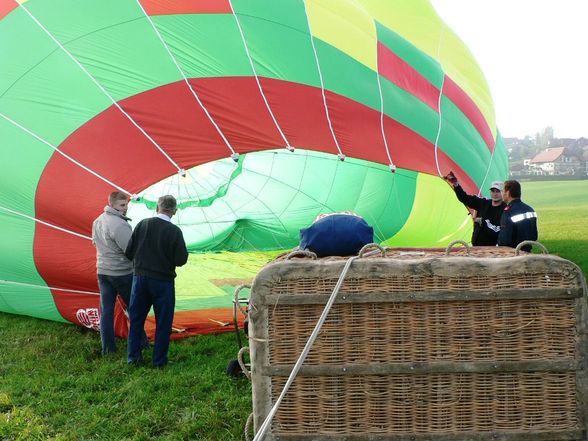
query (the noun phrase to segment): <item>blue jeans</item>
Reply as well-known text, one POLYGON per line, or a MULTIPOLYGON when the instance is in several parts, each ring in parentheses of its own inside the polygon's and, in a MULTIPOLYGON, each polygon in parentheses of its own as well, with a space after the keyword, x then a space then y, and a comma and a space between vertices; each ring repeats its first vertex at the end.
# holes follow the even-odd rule
POLYGON ((168 362, 168 352, 175 305, 175 290, 174 281, 158 279, 146 276, 134 276, 133 280, 130 305, 129 310, 130 326, 128 348, 128 363, 137 363, 142 359, 140 340, 140 334, 152 305, 155 313, 156 328, 152 364, 156 367, 165 366, 168 362))
MULTIPOLYGON (((100 293, 100 308, 101 312, 100 321, 100 331, 102 346, 102 354, 113 353, 117 351, 114 330, 114 315, 117 293, 121 297, 124 303, 124 307, 128 309, 130 301, 132 282, 132 274, 121 276, 113 276, 98 274, 97 276, 100 293)), ((149 343, 146 335, 143 329, 141 336, 141 345, 147 347, 149 343)))

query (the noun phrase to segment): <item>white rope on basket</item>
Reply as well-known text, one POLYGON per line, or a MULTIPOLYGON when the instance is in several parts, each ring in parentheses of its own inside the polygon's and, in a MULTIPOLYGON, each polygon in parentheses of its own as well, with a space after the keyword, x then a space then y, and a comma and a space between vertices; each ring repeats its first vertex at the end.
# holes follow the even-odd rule
POLYGON ((260 441, 267 431, 282 401, 297 375, 313 345, 336 299, 338 293, 342 285, 349 268, 354 261, 359 258, 364 258, 379 253, 385 257, 385 250, 377 244, 366 244, 360 251, 357 256, 353 256, 347 260, 335 287, 328 300, 322 313, 302 352, 294 366, 290 375, 281 393, 263 422, 253 440, 254 441, 260 441), (377 247, 377 249, 367 252, 366 249, 377 247))

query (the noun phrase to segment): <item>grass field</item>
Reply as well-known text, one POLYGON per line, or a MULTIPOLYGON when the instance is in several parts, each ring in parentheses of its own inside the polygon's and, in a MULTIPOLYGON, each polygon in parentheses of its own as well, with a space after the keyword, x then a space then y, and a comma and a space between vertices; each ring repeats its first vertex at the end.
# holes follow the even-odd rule
MULTIPOLYGON (((234 379, 224 374, 228 361, 234 358, 238 349, 234 334, 201 336, 172 342, 169 357, 175 362, 162 371, 145 367, 131 368, 126 365, 124 354, 103 358, 99 354, 99 334, 69 325, 0 313, 0 440, 207 440, 224 441, 243 439, 243 428, 251 408, 251 386, 245 378, 234 379)), ((540 241, 552 252, 577 263, 588 274, 588 181, 523 183, 523 200, 535 208, 539 216, 540 241)), ((234 268, 235 277, 247 277, 251 269, 234 268)), ((183 283, 178 290, 191 290, 190 279, 185 277, 183 283)), ((201 259, 196 266, 204 271, 212 270, 201 267, 204 263, 201 259)))
POLYGON ((585 275, 588 274, 588 180, 581 181, 529 182, 522 182, 523 191, 522 200, 531 205, 538 212, 539 241, 546 246, 550 252, 573 261, 581 267, 585 275))

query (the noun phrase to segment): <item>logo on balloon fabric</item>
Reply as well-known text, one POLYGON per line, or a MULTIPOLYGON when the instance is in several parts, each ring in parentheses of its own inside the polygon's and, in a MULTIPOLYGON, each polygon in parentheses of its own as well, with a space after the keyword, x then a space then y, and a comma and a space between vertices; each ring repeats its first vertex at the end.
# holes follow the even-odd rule
POLYGON ((95 330, 99 330, 100 318, 99 312, 98 308, 87 308, 83 309, 79 309, 76 313, 76 318, 82 325, 95 330))

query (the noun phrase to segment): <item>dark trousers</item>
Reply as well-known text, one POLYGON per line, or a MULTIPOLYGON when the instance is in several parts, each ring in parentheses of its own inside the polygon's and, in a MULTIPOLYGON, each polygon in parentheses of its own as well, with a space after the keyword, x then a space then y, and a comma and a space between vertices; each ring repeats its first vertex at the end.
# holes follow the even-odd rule
POLYGON ((175 305, 175 290, 174 281, 157 279, 145 276, 134 276, 133 281, 129 311, 130 321, 130 326, 128 348, 128 363, 134 363, 140 361, 142 357, 141 351, 140 334, 151 307, 154 309, 156 325, 155 339, 152 362, 155 367, 167 365, 168 360, 167 356, 168 352, 175 305))
MULTIPOLYGON (((97 276, 100 293, 100 331, 103 354, 111 353, 117 351, 114 329, 114 315, 117 296, 119 294, 124 303, 124 308, 128 309, 131 295, 133 276, 131 274, 120 276, 114 276, 99 274, 97 276)), ((142 346, 146 347, 149 343, 146 335, 143 329, 141 329, 140 340, 142 346)))

